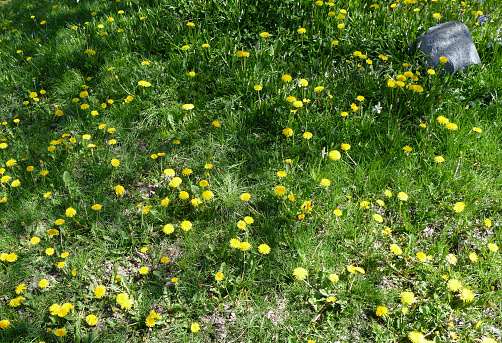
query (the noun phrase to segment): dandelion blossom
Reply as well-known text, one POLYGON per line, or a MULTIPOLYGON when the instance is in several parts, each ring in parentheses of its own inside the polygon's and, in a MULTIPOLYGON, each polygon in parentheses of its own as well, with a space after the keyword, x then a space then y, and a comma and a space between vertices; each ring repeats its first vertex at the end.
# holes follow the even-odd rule
POLYGON ((258 248, 259 253, 264 255, 268 255, 271 251, 271 249, 269 245, 265 244, 261 244, 258 248))
POLYGON ((462 288, 462 284, 459 280, 455 279, 450 279, 447 284, 447 286, 452 292, 456 292, 462 288))
POLYGON ((240 245, 240 240, 236 238, 232 238, 229 243, 231 248, 238 249, 240 245))
POLYGON ((186 221, 181 222, 180 226, 183 231, 187 231, 191 230, 193 226, 191 222, 187 220, 184 220, 186 221))
POLYGON ((351 147, 350 144, 346 143, 342 143, 341 145, 341 149, 346 151, 350 150, 351 147))
POLYGON ((125 191, 124 187, 120 185, 116 185, 118 186, 115 186, 115 191, 117 195, 122 195, 125 191))
POLYGON ((105 295, 107 290, 105 286, 104 285, 100 285, 96 287, 94 291, 94 294, 96 298, 100 299, 105 295))
POLYGON ((287 137, 291 137, 293 134, 293 130, 290 128, 286 128, 281 132, 287 137))
POLYGON ((216 273, 214 277, 217 282, 218 280, 218 282, 223 280, 224 278, 224 273, 220 272, 216 273))
POLYGON ((207 190, 202 193, 202 198, 205 200, 209 200, 213 198, 214 197, 214 193, 212 191, 208 190, 207 190))
POLYGON ((65 328, 59 328, 55 330, 54 331, 54 335, 60 337, 64 337, 67 333, 65 328))
POLYGON ((446 160, 442 157, 444 156, 436 156, 435 158, 434 156, 434 161, 438 164, 442 163, 446 160))
POLYGON ((284 186, 280 185, 274 188, 274 192, 276 195, 283 196, 286 192, 286 188, 284 186))
POLYGON ((333 150, 329 152, 328 156, 331 160, 335 160, 335 161, 340 159, 341 157, 341 155, 339 151, 337 150, 333 150))
POLYGON ((453 209, 456 213, 460 213, 460 212, 464 211, 466 204, 463 202, 458 202, 453 205, 453 209))
POLYGON ((77 213, 75 209, 71 207, 70 207, 66 209, 65 213, 67 217, 74 217, 76 214, 77 213))
POLYGON ((406 193, 402 192, 399 192, 397 195, 398 199, 402 201, 406 201, 410 198, 409 197, 406 193))
POLYGON ((391 252, 392 252, 396 255, 402 255, 402 251, 400 247, 399 246, 395 244, 391 244, 390 247, 391 252))
POLYGON ((94 326, 96 325, 98 321, 98 317, 92 314, 91 315, 87 315, 85 318, 85 320, 89 326, 94 326))
POLYGON ((376 315, 380 317, 386 316, 388 313, 388 309, 386 307, 382 306, 378 306, 375 312, 376 315))
POLYGON ((452 265, 456 265, 457 261, 457 257, 453 254, 448 254, 446 257, 446 261, 450 264, 452 265))
POLYGON ((464 288, 461 293, 460 296, 461 300, 464 302, 469 302, 473 301, 474 297, 474 293, 471 290, 464 288))
POLYGON ((301 280, 305 279, 308 275, 308 271, 305 269, 301 267, 298 267, 293 270, 293 275, 297 280, 301 280))
POLYGON ((492 252, 497 252, 499 249, 498 245, 494 243, 490 243, 487 245, 489 250, 492 252))
POLYGON ((247 193, 244 193, 240 195, 240 199, 244 201, 249 201, 251 198, 251 194, 247 193))
POLYGON ((192 322, 190 329, 192 333, 195 333, 199 331, 200 329, 200 325, 198 323, 194 322, 193 324, 192 322))
POLYGON ((413 343, 422 343, 426 342, 425 336, 420 332, 416 331, 413 331, 408 334, 408 336, 409 340, 413 343))
POLYGON ((413 293, 405 291, 401 293, 400 300, 401 298, 401 303, 405 304, 406 303, 410 305, 414 303, 415 301, 415 297, 413 293))

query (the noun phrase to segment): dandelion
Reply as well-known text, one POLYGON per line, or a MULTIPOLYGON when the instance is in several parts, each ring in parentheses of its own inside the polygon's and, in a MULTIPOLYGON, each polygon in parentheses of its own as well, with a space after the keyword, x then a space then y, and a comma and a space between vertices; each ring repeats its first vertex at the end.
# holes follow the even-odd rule
POLYGON ((342 215, 342 211, 339 209, 335 209, 333 212, 334 215, 338 217, 340 217, 342 215))
POLYGON ((346 143, 342 143, 341 145, 341 149, 345 151, 347 151, 351 148, 350 144, 346 143))
POLYGON ((399 192, 397 195, 398 199, 402 201, 406 201, 410 198, 409 197, 406 193, 402 192, 399 192))
POLYGON ((440 124, 444 124, 445 125, 449 123, 449 119, 443 116, 439 116, 438 118, 437 116, 437 120, 440 124))
POLYGON ((471 252, 468 257, 471 262, 477 262, 479 261, 479 257, 478 256, 475 252, 471 252))
POLYGON ((415 297, 413 293, 411 292, 403 291, 405 292, 402 292, 400 297, 401 301, 401 303, 405 304, 405 303, 410 305, 414 303, 415 301, 415 297))
POLYGON ((193 226, 191 222, 187 220, 184 220, 186 221, 181 222, 180 226, 183 231, 187 231, 191 230, 193 226))
POLYGON ((100 285, 96 287, 94 291, 94 294, 96 298, 100 299, 105 295, 107 290, 105 286, 104 285, 100 285))
POLYGON ((142 267, 138 270, 139 274, 143 275, 147 275, 149 272, 149 268, 147 267, 142 267))
POLYGON ((221 123, 217 120, 214 120, 212 123, 213 126, 217 128, 221 127, 221 123))
POLYGON ((447 286, 452 292, 456 292, 462 288, 462 284, 459 280, 455 279, 450 279, 447 284, 447 286))
POLYGON ((339 281, 339 276, 337 274, 331 273, 333 274, 329 274, 328 279, 333 283, 335 283, 339 281))
POLYGON ((267 38, 269 37, 269 33, 267 32, 262 32, 258 35, 261 35, 259 36, 263 38, 267 38))
POLYGON ((163 256, 160 261, 164 264, 169 262, 169 258, 167 256, 163 256))
POLYGON ((66 336, 67 333, 65 328, 59 328, 55 330, 54 333, 55 336, 62 337, 66 336))
POLYGON ((420 251, 421 252, 417 252, 416 256, 419 261, 421 262, 425 262, 427 259, 427 255, 424 253, 420 251))
POLYGON ((444 56, 441 56, 439 59, 440 62, 443 63, 447 63, 448 59, 444 56))
POLYGON ((214 197, 214 193, 212 191, 208 190, 207 190, 202 193, 202 198, 205 200, 209 200, 213 198, 214 197))
POLYGON ((331 185, 331 181, 328 179, 321 179, 320 184, 321 186, 325 187, 329 187, 331 185))
POLYGON ((376 222, 381 223, 383 222, 383 217, 379 214, 375 213, 374 215, 373 213, 373 218, 376 222))
POLYGON ((200 325, 198 323, 194 322, 193 322, 190 327, 191 332, 194 333, 198 332, 200 329, 200 325))
POLYGON ((286 188, 284 186, 280 185, 274 188, 274 192, 276 195, 283 196, 286 192, 286 188))
POLYGON ((361 209, 369 209, 370 207, 370 202, 365 200, 363 201, 361 201, 360 204, 359 203, 361 209))
POLYGON ((312 133, 307 131, 308 132, 303 133, 303 138, 307 140, 310 140, 311 139, 313 135, 312 133))
POLYGON ((455 255, 453 254, 448 254, 446 257, 446 259, 447 263, 448 263, 452 265, 456 265, 457 261, 457 259, 455 255))
POLYGON ((258 91, 262 90, 263 87, 260 85, 255 85, 254 88, 254 90, 258 91))
POLYGON ((223 280, 224 278, 224 273, 220 272, 216 273, 214 277, 217 282, 218 280, 218 282, 223 280))
POLYGON ((117 195, 122 195, 125 191, 124 187, 120 185, 116 185, 118 186, 115 186, 115 191, 117 195))
POLYGON ((378 317, 382 317, 387 315, 388 313, 388 309, 386 307, 382 306, 378 306, 375 312, 375 313, 378 317))
POLYGON ((40 238, 36 236, 32 237, 31 236, 30 242, 32 245, 36 245, 40 243, 40 238))
POLYGON ((305 279, 308 275, 308 271, 305 269, 301 267, 298 267, 293 270, 293 275, 297 280, 301 280, 305 279))
POLYGON ((413 331, 408 334, 408 336, 409 340, 413 343, 422 343, 426 342, 425 336, 420 332, 416 331, 413 331))
POLYGON ((193 172, 193 170, 189 168, 186 168, 182 170, 182 175, 187 176, 191 175, 193 172))
POLYGON ((236 238, 232 238, 229 243, 231 248, 238 249, 240 245, 241 241, 240 240, 236 238))
POLYGON ((258 251, 260 254, 267 255, 271 252, 271 249, 269 245, 266 244, 262 244, 258 246, 258 251))
POLYGON ((251 198, 251 194, 249 193, 243 193, 240 195, 240 199, 244 201, 249 201, 251 198))
POLYGON ((477 133, 481 133, 482 131, 482 129, 478 127, 473 127, 473 129, 472 130, 477 133))
POLYGON ((461 293, 460 296, 461 300, 464 302, 469 302, 473 301, 474 297, 474 293, 471 290, 464 288, 461 293))
POLYGON ((441 14, 437 13, 433 13, 433 16, 434 18, 439 20, 441 18, 441 14))
POLYGON ((15 293, 19 295, 19 294, 23 293, 26 288, 26 284, 21 284, 17 286, 15 290, 15 293))
POLYGON ((163 232, 167 235, 168 235, 174 232, 174 226, 171 224, 167 224, 163 226, 163 232))
POLYGON ((441 156, 436 156, 435 158, 434 156, 434 161, 438 164, 442 163, 446 160, 441 156))
POLYGON ((9 328, 11 324, 9 320, 5 319, 1 320, 0 321, 0 328, 4 330, 9 328))
POLYGON ((242 220, 239 220, 237 223, 237 227, 240 229, 244 230, 246 227, 246 222, 242 220))
POLYGON ((9 305, 12 307, 19 307, 21 305, 21 301, 26 300, 26 298, 21 296, 20 297, 14 298, 10 300, 9 305))
POLYGON ((400 247, 399 246, 395 244, 391 244, 390 247, 391 252, 392 252, 396 255, 402 255, 402 251, 400 247))
POLYGON ((185 191, 181 191, 178 196, 181 200, 185 200, 189 198, 189 193, 185 191))
POLYGON ((333 150, 328 153, 328 157, 332 160, 340 160, 341 156, 340 152, 337 150, 333 150))
POLYGON ((404 147, 403 146, 403 150, 406 152, 410 152, 414 149, 413 148, 407 145, 404 147))
POLYGON ((458 202, 454 204, 453 207, 454 212, 459 213, 463 211, 464 211, 466 204, 463 202, 458 202))
POLYGON ((98 321, 98 317, 92 314, 91 315, 87 315, 85 318, 85 320, 89 326, 94 326, 96 325, 98 321))
POLYGON ((446 124, 446 128, 452 131, 454 131, 458 130, 458 125, 454 123, 450 123, 452 122, 446 124))
POLYGON ((282 81, 286 82, 290 82, 292 81, 292 77, 290 75, 286 74, 281 77, 282 81))
POLYGON ((487 245, 489 250, 492 252, 497 252, 499 249, 498 245, 494 243, 490 243, 487 245))
POLYGON ((76 210, 74 208, 70 207, 66 209, 65 213, 67 217, 74 217, 76 214, 76 210))
POLYGON ((296 31, 300 34, 305 34, 306 33, 306 29, 304 28, 300 28, 296 31))
POLYGON ((39 283, 39 287, 42 289, 47 288, 49 286, 49 282, 45 279, 42 279, 39 283))
POLYGON ((182 104, 182 109, 186 110, 189 111, 187 110, 192 110, 194 107, 194 105, 192 104, 184 104, 183 106, 182 104))
POLYGON ((10 159, 6 162, 6 166, 8 167, 12 167, 16 165, 17 163, 18 162, 14 159, 10 159))
POLYGON ((244 252, 245 251, 247 251, 251 249, 251 244, 248 242, 242 241, 244 242, 240 242, 238 249, 244 252))

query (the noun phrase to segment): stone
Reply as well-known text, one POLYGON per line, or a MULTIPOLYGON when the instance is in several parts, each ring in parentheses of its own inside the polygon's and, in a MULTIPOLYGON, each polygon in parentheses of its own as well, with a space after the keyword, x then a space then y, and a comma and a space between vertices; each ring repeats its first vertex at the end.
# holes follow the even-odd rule
POLYGON ((443 71, 443 75, 447 72, 453 75, 459 71, 465 71, 471 65, 480 65, 481 61, 469 30, 465 24, 455 21, 451 21, 430 28, 416 39, 415 45, 416 49, 427 55, 427 63, 429 67, 435 69, 440 63, 439 59, 442 55, 448 59, 443 71))

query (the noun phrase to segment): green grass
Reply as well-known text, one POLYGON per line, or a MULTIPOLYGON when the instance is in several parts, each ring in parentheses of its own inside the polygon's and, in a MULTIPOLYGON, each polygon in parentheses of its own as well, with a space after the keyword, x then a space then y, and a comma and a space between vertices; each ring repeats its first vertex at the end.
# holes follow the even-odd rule
POLYGON ((15 0, 0 7, 0 141, 1 188, 0 193, 0 322, 0 342, 312 342, 490 342, 502 340, 501 256, 502 184, 502 135, 501 10, 496 1, 428 1, 424 2, 346 1, 318 4, 312 1, 79 1, 60 0, 55 2, 15 0), (433 76, 410 46, 426 28, 454 19, 468 25, 483 63, 462 74, 441 78, 441 69, 433 76), (49 307, 66 303, 74 306, 61 317, 49 307), (232 248, 229 241, 236 238, 251 245, 250 250, 232 248), (125 309, 115 299, 126 292, 133 304, 125 309), (151 310, 160 315, 151 329, 146 324, 151 310), (401 298, 404 291, 414 294, 414 302, 404 305, 401 298), (100 299, 93 292, 99 284, 106 286, 106 294, 100 299), (309 273, 302 281, 293 274, 299 266, 309 273), (236 224, 247 217, 254 219, 243 231, 236 224), (183 182, 173 187, 170 167, 183 182), (407 74, 404 86, 387 86, 407 74), (85 322, 90 313, 98 317, 97 326, 85 322), (184 232, 179 224, 190 220, 193 228, 184 232), (451 280, 459 280, 464 288, 455 291, 451 280), (332 160, 327 154, 339 150, 340 160, 332 160), (65 215, 69 206, 77 210, 74 218, 65 215), (260 253, 262 243, 270 246, 270 254, 260 253), (162 231, 168 223, 175 227, 170 235, 162 231), (62 338, 53 334, 63 327, 67 332, 62 338), (125 193, 116 195, 115 186, 124 186, 125 193), (439 122, 441 115, 457 128, 439 122), (16 295, 15 288, 23 283, 27 287, 16 295), (46 279, 50 286, 40 289, 40 280, 46 279), (209 190, 215 195, 204 200, 203 192, 209 190), (240 200, 243 192, 252 195, 248 201, 240 200), (188 192, 188 200, 179 198, 180 191, 188 192), (140 267, 149 267, 147 275, 139 274, 140 267), (407 200, 398 199, 400 191, 409 196, 407 200), (11 300, 23 296, 19 307, 11 300), (193 104, 192 110, 183 110, 183 104, 193 104), (376 315, 382 305, 388 314, 376 315), (281 80, 287 73, 292 82, 281 80), (302 78, 309 84, 299 87, 302 78))

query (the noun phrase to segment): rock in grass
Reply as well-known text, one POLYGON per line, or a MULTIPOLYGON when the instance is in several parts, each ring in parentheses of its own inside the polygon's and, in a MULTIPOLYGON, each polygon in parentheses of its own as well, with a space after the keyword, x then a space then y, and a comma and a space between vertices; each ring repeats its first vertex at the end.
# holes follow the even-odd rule
POLYGON ((448 72, 453 75, 459 70, 464 71, 471 65, 480 65, 481 61, 468 28, 465 24, 455 21, 440 24, 430 28, 419 37, 417 39, 415 43, 416 48, 427 55, 427 63, 430 68, 436 68, 440 63, 439 57, 443 56, 448 58, 443 73, 448 72))

